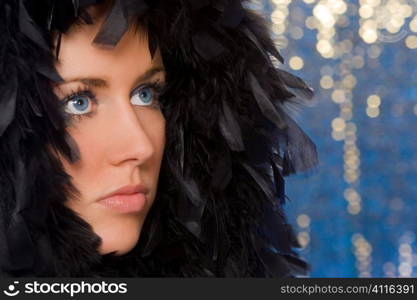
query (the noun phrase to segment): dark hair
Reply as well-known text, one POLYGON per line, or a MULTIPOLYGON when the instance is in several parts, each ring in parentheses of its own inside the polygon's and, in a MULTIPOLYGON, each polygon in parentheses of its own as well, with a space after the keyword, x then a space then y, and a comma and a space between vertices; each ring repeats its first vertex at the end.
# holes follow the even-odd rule
POLYGON ((4 276, 71 276, 230 277, 275 277, 305 275, 309 267, 291 248, 299 246, 283 212, 285 200, 284 176, 312 168, 318 163, 314 144, 290 116, 290 110, 313 96, 312 90, 299 78, 274 66, 272 59, 284 62, 270 37, 267 24, 263 18, 243 6, 241 0, 219 0, 213 1, 175 0, 163 1, 117 0, 113 2, 107 18, 95 40, 98 44, 114 46, 125 30, 128 18, 133 15, 148 32, 150 53, 159 45, 167 74, 167 87, 160 99, 167 124, 166 146, 161 168, 157 197, 145 221, 140 240, 133 250, 124 256, 100 255, 97 250, 100 240, 88 224, 63 205, 69 194, 75 192, 59 161, 52 155, 48 144, 72 161, 78 160, 77 147, 65 130, 65 119, 51 90, 50 82, 61 80, 53 66, 54 58, 51 37, 53 33, 63 34, 74 24, 93 21, 85 8, 102 0, 34 0, 19 1, 5 0, 0 6, 0 80, 0 125, 0 240, 4 246, 0 249, 0 269, 4 276))

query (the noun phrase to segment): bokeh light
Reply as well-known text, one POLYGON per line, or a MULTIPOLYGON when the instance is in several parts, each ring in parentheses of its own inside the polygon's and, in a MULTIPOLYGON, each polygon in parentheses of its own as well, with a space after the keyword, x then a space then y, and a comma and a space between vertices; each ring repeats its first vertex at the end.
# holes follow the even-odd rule
POLYGON ((251 5, 271 21, 272 28, 271 35, 286 60, 284 66, 275 60, 277 65, 303 78, 316 92, 315 101, 294 118, 316 144, 319 154, 320 164, 317 172, 286 177, 286 192, 290 200, 286 205, 289 221, 293 225, 301 247, 298 252, 313 266, 309 277, 417 277, 417 245, 415 239, 417 221, 415 217, 417 188, 417 140, 415 132, 417 122, 417 0, 261 0, 250 1, 251 5))

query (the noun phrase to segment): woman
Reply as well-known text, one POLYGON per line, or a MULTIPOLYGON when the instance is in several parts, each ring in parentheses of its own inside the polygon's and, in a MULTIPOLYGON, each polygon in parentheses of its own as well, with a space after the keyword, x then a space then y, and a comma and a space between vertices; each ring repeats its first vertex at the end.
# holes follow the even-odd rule
POLYGON ((317 164, 316 147, 289 116, 289 108, 312 96, 312 91, 300 79, 274 67, 272 57, 284 62, 274 47, 263 19, 241 5, 243 1, 218 1, 172 0, 168 1, 114 0, 17 1, 5 0, 0 9, 0 31, 2 35, 0 47, 0 171, 0 269, 3 276, 45 276, 256 277, 288 277, 306 273, 308 266, 291 248, 298 245, 283 213, 285 197, 283 176, 311 168, 317 164))

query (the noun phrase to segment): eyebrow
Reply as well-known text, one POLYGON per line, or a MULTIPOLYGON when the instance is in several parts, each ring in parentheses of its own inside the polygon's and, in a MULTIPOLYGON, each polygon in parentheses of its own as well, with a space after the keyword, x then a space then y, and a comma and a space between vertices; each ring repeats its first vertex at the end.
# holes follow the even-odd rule
MULTIPOLYGON (((60 84, 65 84, 73 82, 80 82, 86 85, 94 87, 108 87, 109 83, 105 80, 101 78, 87 77, 77 77, 75 78, 67 79, 60 84)), ((141 82, 146 81, 153 77, 156 74, 161 72, 165 72, 165 70, 163 66, 157 66, 149 69, 144 73, 137 78, 135 82, 141 82)))

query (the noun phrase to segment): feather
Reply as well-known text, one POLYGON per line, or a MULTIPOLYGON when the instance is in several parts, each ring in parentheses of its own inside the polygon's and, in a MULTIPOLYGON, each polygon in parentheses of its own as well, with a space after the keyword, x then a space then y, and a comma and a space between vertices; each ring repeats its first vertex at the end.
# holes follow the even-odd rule
MULTIPOLYGON (((301 169, 299 159, 304 166, 314 164, 314 153, 302 135, 285 115, 284 106, 291 101, 287 88, 301 93, 306 87, 285 73, 273 73, 270 55, 280 57, 262 21, 248 10, 241 9, 241 0, 172 0, 168 1, 116 0, 94 42, 110 46, 116 45, 127 26, 127 18, 143 11, 145 1, 151 8, 144 17, 155 40, 150 40, 148 45, 151 57, 159 46, 170 83, 165 95, 168 100, 165 112, 167 137, 158 185, 158 196, 146 218, 140 240, 130 252, 118 257, 114 254, 102 255, 97 251, 101 240, 88 223, 63 204, 70 196, 77 195, 70 178, 52 151, 58 150, 71 161, 80 159, 75 143, 65 136, 65 118, 57 104, 50 83, 59 79, 51 68, 55 61, 49 50, 39 45, 39 36, 48 37, 51 33, 48 29, 64 34, 74 23, 81 20, 88 24, 87 5, 103 2, 99 0, 76 0, 56 1, 52 11, 52 1, 22 0, 0 4, 0 33, 6 37, 0 47, 1 62, 12 61, 14 73, 0 65, 9 88, 9 73, 19 78, 17 96, 19 118, 15 118, 1 139, 0 150, 0 272, 10 276, 30 275, 72 277, 141 277, 203 277, 292 276, 308 268, 290 249, 296 244, 285 220, 282 205, 275 198, 285 198, 284 171, 301 169), (285 96, 276 108, 271 101, 272 94, 285 96), (16 27, 21 22, 25 32, 23 38, 16 27), (218 60, 213 60, 228 49, 234 49, 218 60), (295 127, 276 130, 277 125, 287 125, 295 127), (8 232, 5 225, 11 220, 13 224, 8 232), (28 11, 17 9, 23 2, 28 11), (26 158, 19 167, 20 154, 26 158), (284 74, 281 83, 275 74, 284 74), (78 18, 73 17, 78 4, 78 18), (253 70, 245 80, 246 70, 253 70), (22 210, 16 210, 16 200, 22 210), (274 141, 281 142, 279 150, 274 141)), ((0 103, 7 103, 4 92, 0 97, 0 103)))
POLYGON ((79 4, 79 0, 72 0, 74 11, 74 16, 76 17, 78 16, 79 4))
POLYGON ((122 2, 119 0, 118 1, 114 1, 113 6, 104 23, 101 27, 100 30, 94 39, 93 43, 105 46, 113 47, 119 42, 123 35, 128 29, 128 22, 127 17, 124 12, 122 2))
POLYGON ((95 4, 99 3, 103 0, 76 0, 74 1, 78 1, 78 6, 79 8, 84 7, 95 4))
POLYGON ((0 86, 0 96, 1 94, 0 102, 0 138, 6 130, 13 120, 15 115, 16 106, 17 88, 17 81, 16 77, 12 74, 7 84, 0 86))
POLYGON ((249 73, 249 80, 253 95, 260 109, 264 116, 277 126, 279 129, 283 129, 287 126, 281 116, 277 111, 277 110, 268 98, 267 94, 265 92, 260 85, 258 81, 251 71, 249 73))
POLYGON ((37 95, 42 105, 44 110, 55 129, 57 129, 61 128, 61 117, 58 113, 57 108, 58 110, 58 103, 59 102, 55 103, 56 107, 54 107, 50 105, 51 101, 48 101, 50 96, 51 95, 47 94, 47 89, 50 89, 49 83, 45 82, 44 78, 39 78, 39 77, 34 80, 34 87, 37 91, 37 95), (48 84, 48 86, 45 85, 48 84))
POLYGON ((207 32, 201 31, 192 36, 193 46, 194 44, 195 49, 201 56, 202 57, 208 61, 213 59, 218 56, 226 50, 220 43, 209 34, 207 32))
POLYGON ((157 0, 154 0, 148 1, 149 3, 146 2, 146 0, 119 0, 117 1, 122 1, 123 9, 125 13, 127 16, 136 15, 140 15, 142 14, 150 8, 150 5, 152 5, 156 4, 157 0))
POLYGON ((50 31, 52 27, 52 23, 54 15, 55 5, 56 0, 53 0, 52 7, 50 11, 50 14, 48 20, 48 26, 47 24, 48 31, 50 31))
POLYGON ((221 18, 220 23, 222 25, 229 28, 235 28, 241 23, 243 19, 245 14, 244 13, 242 5, 240 1, 233 0, 225 9, 221 18))
POLYGON ((310 87, 306 85, 304 81, 300 78, 285 71, 280 69, 275 69, 278 73, 280 78, 287 88, 289 88, 291 92, 295 93, 297 97, 304 99, 312 99, 314 95, 314 90, 310 87))
MULTIPOLYGON (((37 72, 49 79, 53 82, 56 83, 62 82, 64 80, 63 79, 59 74, 54 67, 48 64, 44 63, 39 63, 37 67, 37 72)), ((60 42, 58 43, 58 48, 56 49, 59 49, 60 42)), ((60 41, 60 37, 59 40, 60 41)))
POLYGON ((181 176, 184 176, 184 160, 185 156, 184 141, 184 124, 181 122, 179 122, 177 126, 178 126, 178 132, 179 140, 177 145, 178 149, 179 160, 180 166, 180 172, 181 176))
POLYGON ((242 163, 242 165, 257 184, 260 189, 262 190, 268 200, 273 198, 273 193, 270 184, 267 183, 264 178, 261 177, 252 167, 245 163, 242 163))
POLYGON ((273 64, 272 64, 271 60, 267 54, 267 53, 260 43, 256 37, 246 26, 242 26, 242 30, 244 34, 245 32, 246 37, 256 46, 259 52, 264 58, 265 62, 268 64, 269 68, 274 68, 273 64))
POLYGON ((217 161, 214 166, 214 169, 212 175, 211 183, 210 185, 216 190, 218 190, 223 191, 231 181, 233 175, 232 172, 232 164, 230 152, 226 149, 219 157, 217 161))
POLYGON ((188 198, 194 206, 199 207, 203 205, 204 201, 201 197, 200 191, 198 186, 195 180, 191 178, 186 178, 183 182, 183 187, 185 192, 188 197, 188 198))
MULTIPOLYGON (((149 51, 151 55, 151 58, 154 59, 154 56, 159 43, 156 35, 151 34, 149 35, 148 36, 148 45, 149 51)), ((155 29, 153 27, 153 25, 147 25, 149 26, 148 31, 151 32, 155 31, 155 29)))
POLYGON ((220 130, 223 136, 228 143, 229 147, 232 151, 241 152, 245 150, 245 147, 243 142, 241 129, 239 124, 227 103, 223 100, 223 114, 220 115, 219 124, 220 130))
POLYGON ((282 175, 282 162, 283 164, 281 157, 277 154, 272 154, 271 163, 273 169, 274 179, 274 184, 276 192, 276 195, 279 200, 281 205, 283 205, 285 201, 285 183, 284 179, 282 175))
POLYGON ((62 41, 62 34, 63 33, 59 32, 57 38, 57 42, 55 55, 57 60, 59 59, 59 55, 62 41))
POLYGON ((193 10, 197 10, 210 4, 210 0, 188 0, 193 10))
POLYGON ((48 52, 50 51, 49 47, 46 42, 44 38, 39 31, 37 27, 32 19, 29 15, 23 2, 23 0, 19 0, 19 14, 20 12, 19 19, 19 23, 21 32, 29 39, 33 41, 33 42, 44 50, 48 52))
POLYGON ((17 162, 16 171, 16 180, 14 184, 14 188, 16 195, 16 205, 12 215, 11 223, 8 228, 8 242, 10 249, 13 249, 13 254, 11 257, 13 267, 15 271, 22 269, 31 268, 34 262, 34 257, 33 255, 34 251, 32 239, 27 227, 27 225, 22 215, 25 210, 29 209, 30 203, 28 195, 29 191, 29 187, 27 173, 23 162, 20 158, 17 162))
POLYGON ((288 139, 286 148, 284 152, 283 163, 283 175, 286 176, 290 174, 301 172, 305 171, 314 167, 318 164, 318 156, 316 146, 313 142, 304 132, 292 118, 287 115, 284 115, 286 124, 288 124, 287 133, 288 139))
POLYGON ((80 160, 81 158, 81 156, 78 145, 72 137, 71 135, 67 134, 66 133, 64 139, 69 148, 69 153, 68 158, 71 163, 74 163, 80 160))

